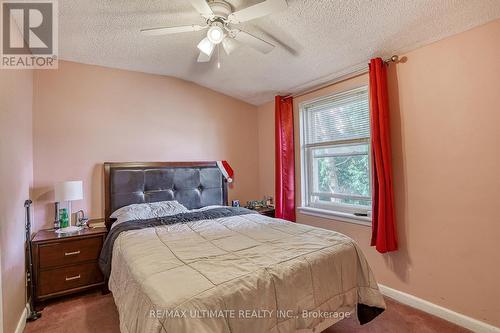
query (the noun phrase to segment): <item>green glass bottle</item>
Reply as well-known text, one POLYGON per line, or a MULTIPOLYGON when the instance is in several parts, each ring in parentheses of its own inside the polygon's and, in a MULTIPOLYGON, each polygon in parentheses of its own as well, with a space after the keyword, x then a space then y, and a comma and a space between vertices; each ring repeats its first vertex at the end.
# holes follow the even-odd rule
POLYGON ((59 210, 59 216, 60 224, 60 228, 64 228, 69 226, 69 222, 67 209, 65 208, 63 208, 59 210))

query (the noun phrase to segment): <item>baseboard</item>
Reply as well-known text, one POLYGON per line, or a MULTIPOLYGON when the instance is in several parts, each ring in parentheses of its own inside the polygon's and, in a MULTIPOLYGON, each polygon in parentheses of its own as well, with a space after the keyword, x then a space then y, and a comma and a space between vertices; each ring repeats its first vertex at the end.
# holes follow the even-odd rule
POLYGON ((15 333, 23 333, 24 329, 25 329, 26 321, 29 305, 27 303, 21 315, 17 325, 16 328, 15 333))
POLYGON ((443 319, 477 333, 500 333, 500 328, 491 325, 464 315, 414 296, 383 285, 379 284, 379 288, 382 293, 383 294, 399 302, 443 319))

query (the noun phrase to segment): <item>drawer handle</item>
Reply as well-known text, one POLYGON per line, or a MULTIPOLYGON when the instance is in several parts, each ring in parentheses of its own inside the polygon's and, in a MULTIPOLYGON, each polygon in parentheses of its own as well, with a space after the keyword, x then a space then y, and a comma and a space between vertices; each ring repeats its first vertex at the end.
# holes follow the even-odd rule
POLYGON ((80 250, 72 252, 65 252, 65 256, 77 255, 80 254, 80 250))
POLYGON ((70 277, 66 277, 65 280, 68 281, 79 279, 81 278, 81 275, 80 274, 75 276, 70 277))

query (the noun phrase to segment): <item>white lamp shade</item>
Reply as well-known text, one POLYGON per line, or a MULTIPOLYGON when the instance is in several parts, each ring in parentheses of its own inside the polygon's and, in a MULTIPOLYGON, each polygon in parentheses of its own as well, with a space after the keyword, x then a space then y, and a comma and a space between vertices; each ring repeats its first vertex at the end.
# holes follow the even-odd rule
POLYGON ((56 183, 54 190, 55 190, 55 201, 57 202, 68 201, 83 200, 83 181, 67 181, 65 182, 56 183))

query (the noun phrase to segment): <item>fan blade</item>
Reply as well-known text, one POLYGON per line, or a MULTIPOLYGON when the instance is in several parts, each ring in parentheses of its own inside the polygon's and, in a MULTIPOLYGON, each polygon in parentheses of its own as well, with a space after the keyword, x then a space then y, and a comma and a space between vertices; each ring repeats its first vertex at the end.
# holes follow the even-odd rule
POLYGON ((173 34, 185 32, 198 31, 202 30, 207 28, 209 26, 191 25, 186 25, 186 26, 164 27, 151 28, 145 29, 141 29, 141 33, 145 35, 160 35, 173 34))
POLYGON ((244 44, 246 44, 259 51, 265 54, 269 53, 273 50, 275 46, 272 44, 262 39, 252 35, 244 31, 240 30, 236 30, 236 34, 234 38, 238 41, 244 44))
POLYGON ((283 10, 288 7, 286 0, 267 0, 262 2, 233 13, 228 16, 229 22, 236 24, 254 19, 261 17, 283 10))
POLYGON ((201 51, 200 52, 200 53, 198 57, 197 62, 209 62, 211 58, 212 54, 208 55, 201 51))
POLYGON ((188 0, 193 7, 203 16, 207 18, 213 16, 214 14, 212 10, 208 4, 206 0, 188 0))
POLYGON ((236 39, 229 37, 227 37, 222 41, 222 45, 227 55, 229 55, 240 46, 239 42, 235 40, 236 39))

